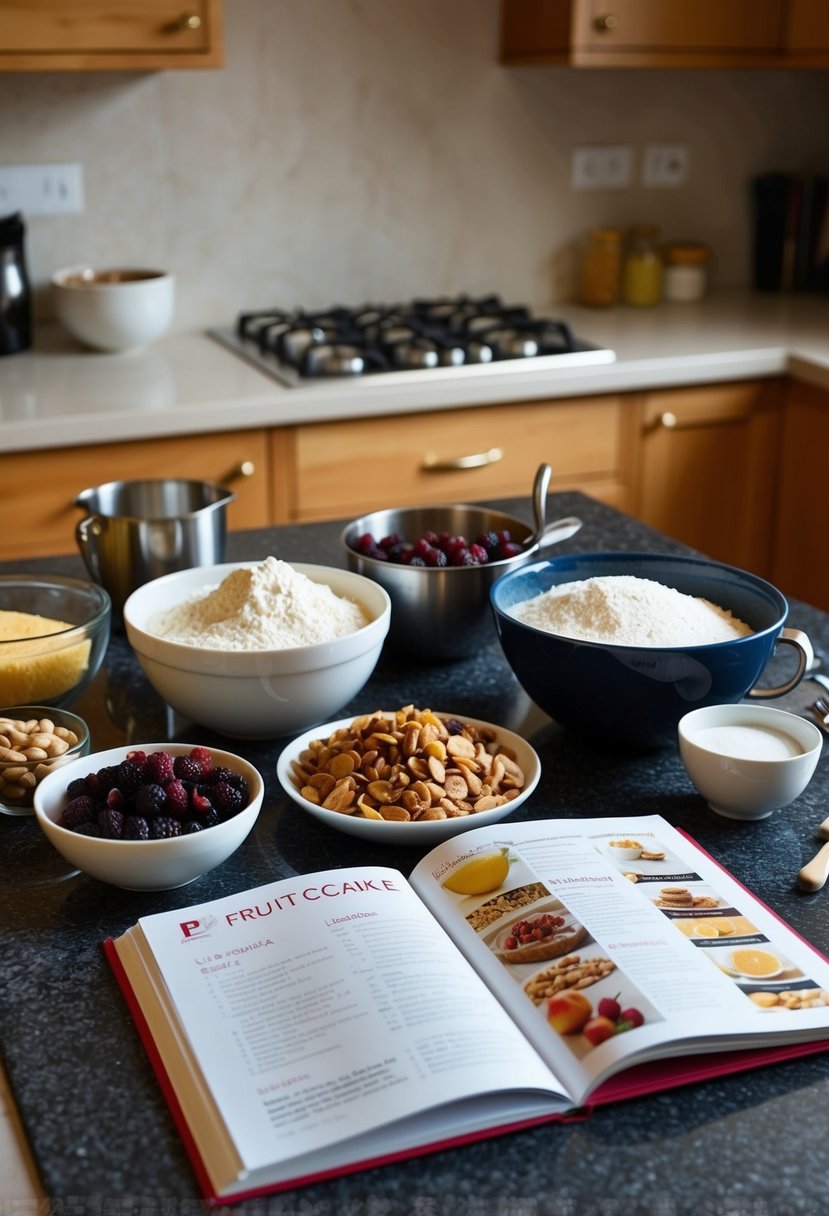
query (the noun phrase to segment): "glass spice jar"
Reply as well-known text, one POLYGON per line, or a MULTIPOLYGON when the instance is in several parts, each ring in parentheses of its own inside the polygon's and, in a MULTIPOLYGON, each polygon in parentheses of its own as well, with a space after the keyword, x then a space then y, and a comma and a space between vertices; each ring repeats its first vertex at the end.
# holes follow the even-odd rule
POLYGON ((593 228, 588 231, 583 246, 579 271, 577 298, 580 304, 590 307, 610 307, 618 301, 622 266, 622 232, 616 228, 593 228))
POLYGON ((666 301, 677 302, 695 302, 703 298, 706 292, 710 251, 707 245, 700 242, 687 241, 669 243, 663 251, 664 265, 664 293, 666 301))
POLYGON ((663 280, 663 263, 658 243, 659 231, 657 227, 642 225, 631 229, 628 238, 622 274, 622 298, 624 303, 637 307, 652 307, 662 300, 663 280))

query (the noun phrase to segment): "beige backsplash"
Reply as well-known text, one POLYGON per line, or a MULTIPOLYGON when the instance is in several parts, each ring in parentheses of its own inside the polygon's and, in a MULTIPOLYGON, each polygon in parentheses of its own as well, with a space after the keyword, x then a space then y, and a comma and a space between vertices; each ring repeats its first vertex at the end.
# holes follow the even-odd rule
POLYGON ((748 180, 757 171, 829 168, 826 124, 829 72, 615 71, 501 67, 497 62, 497 0, 225 0, 225 68, 199 72, 0 75, 0 163, 82 162, 85 181, 85 215, 28 219, 29 266, 37 291, 37 317, 50 315, 46 283, 52 270, 77 261, 165 266, 178 275, 177 329, 229 322, 244 308, 276 304, 318 306, 458 291, 489 292, 539 304, 568 298, 573 243, 588 224, 645 220, 660 224, 666 236, 701 237, 716 250, 712 278, 720 285, 743 285, 749 278, 748 180), (683 142, 690 150, 691 177, 682 189, 573 192, 569 183, 571 150, 576 144, 629 143, 640 158, 646 142, 683 142))

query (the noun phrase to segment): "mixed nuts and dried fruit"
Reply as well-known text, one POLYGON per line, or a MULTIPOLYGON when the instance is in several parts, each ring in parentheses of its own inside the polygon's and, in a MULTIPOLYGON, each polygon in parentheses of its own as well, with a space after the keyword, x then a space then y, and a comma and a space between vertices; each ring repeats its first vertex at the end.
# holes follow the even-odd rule
POLYGON ((248 805, 249 794, 246 776, 223 765, 214 765, 211 750, 195 746, 189 753, 174 756, 165 750, 146 753, 140 750, 132 751, 118 765, 106 766, 73 780, 67 786, 67 802, 57 823, 71 831, 88 836, 135 841, 164 839, 202 831, 232 818, 248 805))
POLYGON ((407 822, 437 820, 470 815, 500 806, 520 796, 526 776, 510 750, 499 744, 495 729, 466 723, 409 705, 391 713, 378 712, 355 718, 348 727, 339 728, 326 739, 313 739, 292 764, 292 779, 303 798, 325 809, 375 820, 407 822))

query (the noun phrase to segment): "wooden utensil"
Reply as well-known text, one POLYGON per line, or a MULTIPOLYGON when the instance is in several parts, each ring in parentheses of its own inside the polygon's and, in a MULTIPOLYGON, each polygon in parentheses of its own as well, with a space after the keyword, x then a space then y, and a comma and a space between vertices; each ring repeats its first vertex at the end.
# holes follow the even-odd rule
POLYGON ((826 818, 817 829, 819 835, 827 841, 821 848, 812 860, 805 865, 798 873, 798 884, 801 889, 808 891, 816 891, 821 889, 826 883, 829 876, 829 817, 826 818))

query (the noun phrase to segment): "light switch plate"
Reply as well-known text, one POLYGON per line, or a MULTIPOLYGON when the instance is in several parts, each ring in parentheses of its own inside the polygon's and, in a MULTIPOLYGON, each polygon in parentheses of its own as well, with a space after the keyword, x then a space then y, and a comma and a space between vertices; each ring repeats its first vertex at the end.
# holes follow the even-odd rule
POLYGON ((646 146, 643 160, 642 185, 649 187, 674 188, 680 186, 687 180, 689 165, 689 155, 687 146, 679 144, 652 144, 646 146))
POLYGON ((630 185, 632 180, 633 150, 629 145, 597 145, 595 146, 578 147, 573 150, 571 172, 571 184, 574 190, 621 189, 630 185))
POLYGON ((19 211, 25 216, 44 216, 82 213, 85 208, 82 166, 76 163, 52 164, 0 165, 0 210, 3 214, 19 211))

